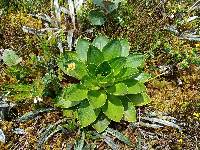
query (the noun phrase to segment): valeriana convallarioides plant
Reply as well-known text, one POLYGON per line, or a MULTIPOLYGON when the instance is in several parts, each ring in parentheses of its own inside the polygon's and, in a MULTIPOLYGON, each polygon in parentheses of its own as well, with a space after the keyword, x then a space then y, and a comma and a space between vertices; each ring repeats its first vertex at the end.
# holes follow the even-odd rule
POLYGON ((77 78, 81 82, 78 84, 71 84, 70 86, 64 87, 62 93, 57 99, 56 106, 63 108, 66 114, 70 116, 77 117, 81 127, 85 127, 92 125, 98 132, 102 132, 107 128, 111 121, 120 122, 121 119, 131 122, 136 122, 136 111, 135 106, 141 106, 149 103, 150 99, 146 93, 146 88, 144 84, 144 73, 142 73, 142 68, 144 64, 144 56, 140 54, 129 54, 129 46, 128 41, 115 39, 111 40, 104 36, 99 36, 94 39, 92 43, 84 39, 78 39, 76 47, 76 51, 74 54, 73 52, 61 55, 61 56, 58 60, 58 65, 63 72, 68 75, 77 78))

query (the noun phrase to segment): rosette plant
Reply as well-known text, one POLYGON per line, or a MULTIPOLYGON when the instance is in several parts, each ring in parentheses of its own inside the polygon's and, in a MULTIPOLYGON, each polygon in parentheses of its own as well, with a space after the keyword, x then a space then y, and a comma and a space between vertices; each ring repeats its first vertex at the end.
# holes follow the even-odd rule
POLYGON ((142 70, 144 63, 144 56, 136 53, 129 54, 129 44, 127 40, 120 40, 114 39, 110 40, 104 36, 98 36, 91 42, 85 39, 78 39, 76 46, 76 52, 67 53, 62 55, 58 60, 58 66, 64 73, 77 79, 81 82, 77 84, 71 84, 63 88, 61 93, 56 102, 56 106, 63 108, 65 115, 70 116, 77 117, 81 127, 86 127, 90 125, 99 132, 103 131, 107 128, 111 121, 120 122, 122 119, 129 122, 136 122, 136 111, 135 106, 141 106, 149 103, 150 99, 146 93, 146 88, 144 84, 145 80, 142 70))

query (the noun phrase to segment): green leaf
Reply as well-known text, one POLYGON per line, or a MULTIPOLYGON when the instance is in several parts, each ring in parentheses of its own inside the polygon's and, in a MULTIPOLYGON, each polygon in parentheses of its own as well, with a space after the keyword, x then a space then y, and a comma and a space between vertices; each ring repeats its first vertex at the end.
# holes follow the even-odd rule
POLYGON ((104 12, 100 10, 91 10, 89 13, 89 17, 88 18, 90 22, 92 25, 96 25, 99 26, 104 24, 106 19, 104 12))
POLYGON ((80 80, 81 78, 88 74, 87 73, 87 72, 85 64, 78 61, 70 61, 67 65, 67 70, 66 68, 67 74, 80 80))
POLYGON ((122 101, 124 108, 124 120, 130 122, 135 122, 136 120, 136 111, 135 107, 132 102, 128 101, 122 101))
POLYGON ((138 69, 134 68, 122 68, 118 75, 115 76, 117 82, 118 81, 122 81, 128 79, 129 79, 134 76, 136 76, 139 71, 138 69))
POLYGON ((121 101, 119 98, 119 97, 114 96, 110 95, 107 99, 108 99, 107 103, 104 105, 102 109, 104 114, 110 119, 117 122, 121 122, 120 121, 123 116, 124 109, 121 101))
POLYGON ((136 94, 146 91, 146 88, 144 84, 137 81, 137 80, 130 79, 125 81, 124 82, 126 86, 127 84, 128 90, 128 94, 136 94))
POLYGON ((122 56, 123 57, 127 57, 129 55, 130 47, 128 40, 124 39, 120 40, 120 41, 122 49, 121 57, 122 56))
POLYGON ((128 93, 128 87, 123 83, 118 83, 112 86, 107 88, 107 92, 110 94, 118 96, 116 95, 124 95, 128 93))
POLYGON ((88 89, 93 90, 97 90, 101 87, 98 86, 98 82, 96 78, 94 77, 88 76, 84 76, 82 79, 81 84, 88 89))
POLYGON ((69 101, 80 101, 86 98, 87 98, 87 96, 88 90, 87 90, 82 86, 79 84, 75 84, 71 85, 71 86, 64 89, 64 93, 62 94, 64 94, 63 99, 65 99, 69 101))
POLYGON ((113 85, 113 84, 115 80, 114 75, 113 77, 113 73, 110 74, 106 76, 101 76, 99 75, 97 76, 98 84, 100 87, 104 87, 105 89, 105 87, 113 85))
POLYGON ((61 59, 62 57, 66 60, 65 61, 73 60, 77 60, 78 61, 79 60, 77 52, 71 51, 67 51, 66 53, 66 50, 62 56, 61 54, 61 59))
POLYGON ((98 81, 99 86, 103 87, 108 86, 113 84, 115 79, 113 75, 113 72, 112 72, 110 64, 106 61, 104 62, 97 67, 96 72, 96 77, 98 81))
POLYGON ((76 46, 76 52, 79 59, 84 62, 87 61, 87 53, 89 48, 90 42, 85 39, 78 39, 76 46))
POLYGON ((140 93, 138 94, 131 94, 126 96, 127 99, 132 102, 134 106, 142 106, 147 104, 151 101, 149 96, 145 93, 140 93))
POLYGON ((65 99, 64 99, 60 97, 57 101, 55 105, 57 107, 65 108, 69 108, 79 104, 81 102, 79 101, 72 101, 65 99))
POLYGON ((59 61, 58 64, 58 65, 62 71, 66 74, 68 74, 68 75, 76 78, 80 80, 81 79, 86 75, 87 75, 87 70, 85 64, 81 62, 75 60, 71 60, 67 62, 61 61, 63 62, 59 61))
POLYGON ((122 56, 121 55, 122 49, 121 44, 119 40, 113 40, 111 41, 104 47, 102 51, 104 56, 105 61, 106 60, 110 60, 114 58, 122 56))
POLYGON ((5 64, 9 66, 13 66, 16 65, 22 61, 22 58, 21 58, 17 55, 15 51, 7 49, 5 49, 3 53, 2 58, 5 64))
POLYGON ((95 130, 100 133, 104 131, 108 126, 110 124, 111 120, 107 118, 104 114, 100 114, 96 121, 92 124, 94 125, 92 125, 95 130))
POLYGON ((97 66, 104 61, 104 57, 101 51, 97 48, 93 46, 90 46, 87 54, 87 63, 90 64, 95 64, 97 66))
POLYGON ((96 75, 100 74, 98 75, 103 76, 105 77, 111 73, 111 68, 110 64, 106 61, 104 62, 97 67, 96 70, 96 75))
POLYGON ((94 109, 97 108, 98 108, 102 106, 106 103, 107 95, 106 96, 105 92, 101 91, 89 91, 88 94, 88 98, 89 102, 93 109, 94 107, 94 109))
POLYGON ((82 128, 87 126, 94 122, 98 116, 98 115, 100 111, 96 109, 95 111, 86 99, 85 101, 83 101, 80 105, 80 106, 78 110, 78 118, 80 122, 82 128))
POLYGON ((97 47, 101 52, 103 48, 109 41, 109 39, 105 36, 97 36, 92 43, 95 47, 97 47))
POLYGON ((144 55, 138 54, 130 54, 127 58, 126 67, 130 67, 134 68, 141 67, 142 68, 144 64, 144 55))
POLYGON ((87 69, 88 75, 89 75, 93 77, 94 76, 96 76, 96 72, 97 66, 94 64, 89 64, 87 65, 87 69))
POLYGON ((113 69, 114 75, 120 74, 119 73, 125 65, 126 61, 126 58, 124 57, 118 57, 116 58, 115 58, 109 61, 112 71, 113 69))
POLYGON ((147 81, 149 81, 147 80, 151 78, 151 75, 147 73, 142 73, 136 78, 134 79, 137 80, 142 83, 145 83, 147 81))

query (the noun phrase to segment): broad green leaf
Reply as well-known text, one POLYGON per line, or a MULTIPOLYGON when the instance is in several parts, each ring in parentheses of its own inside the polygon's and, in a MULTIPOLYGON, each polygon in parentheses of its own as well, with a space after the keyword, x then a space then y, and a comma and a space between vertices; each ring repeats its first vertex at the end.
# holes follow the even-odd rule
POLYGON ((118 72, 120 73, 115 76, 117 82, 118 81, 122 81, 127 79, 131 79, 129 78, 136 76, 139 71, 139 70, 135 68, 129 68, 131 67, 127 68, 122 68, 120 72, 118 72))
POLYGON ((114 58, 119 57, 121 56, 122 48, 119 40, 113 40, 111 41, 104 47, 102 51, 104 56, 105 61, 106 60, 110 60, 114 58))
POLYGON ((120 41, 122 49, 121 57, 122 56, 123 57, 127 57, 129 55, 130 47, 128 40, 124 39, 120 40, 120 41))
POLYGON ((104 131, 108 126, 110 124, 111 120, 107 118, 104 114, 100 114, 96 121, 92 124, 94 125, 92 125, 95 130, 100 133, 104 131))
POLYGON ((64 89, 64 93, 62 94, 64 94, 63 99, 65 99, 69 101, 80 101, 86 98, 87 98, 87 96, 88 90, 87 90, 82 86, 79 84, 75 84, 71 85, 71 86, 64 89))
POLYGON ((81 79, 86 75, 87 75, 87 70, 85 64, 81 62, 75 60, 71 60, 67 62, 62 62, 60 61, 59 60, 58 65, 62 71, 66 74, 68 74, 68 75, 76 78, 80 80, 81 79))
POLYGON ((67 74, 76 78, 80 80, 81 78, 88 74, 87 73, 87 72, 85 64, 78 61, 71 61, 67 64, 67 68, 66 70, 67 74))
POLYGON ((137 80, 142 83, 145 83, 147 81, 149 81, 147 80, 151 78, 151 75, 147 73, 142 73, 136 78, 134 79, 137 80))
POLYGON ((95 47, 97 47, 101 52, 103 48, 109 41, 109 39, 105 36, 97 36, 92 43, 95 47))
POLYGON ((110 95, 107 99, 108 99, 106 104, 104 105, 102 109, 104 114, 110 119, 117 122, 121 122, 120 121, 123 116, 124 110, 121 100, 120 101, 119 97, 114 96, 110 95))
POLYGON ((65 108, 69 108, 74 106, 80 103, 80 101, 70 101, 66 99, 60 98, 59 98, 56 103, 55 106, 58 107, 65 108))
POLYGON ((95 64, 97 66, 104 61, 104 57, 101 51, 97 48, 93 46, 90 46, 87 54, 87 63, 90 64, 95 64))
POLYGON ((113 84, 115 80, 114 75, 113 77, 113 73, 110 74, 106 76, 103 76, 97 75, 98 85, 101 87, 105 87, 113 85, 113 84))
POLYGON ((88 76, 84 76, 81 81, 81 84, 88 89, 93 90, 97 90, 101 87, 98 86, 98 82, 96 78, 94 77, 88 76))
POLYGON ((80 122, 82 128, 87 126, 94 122, 98 116, 98 115, 100 111, 98 109, 94 110, 87 100, 83 101, 80 105, 80 106, 78 110, 78 119, 80 122))
POLYGON ((125 81, 123 82, 126 86, 127 84, 128 90, 128 94, 136 94, 146 91, 146 88, 144 84, 139 82, 139 81, 131 79, 125 81))
POLYGON ((114 75, 120 74, 119 73, 125 65, 126 61, 126 58, 124 57, 118 57, 116 58, 115 58, 109 61, 112 71, 113 69, 114 75))
POLYGON ((144 55, 138 54, 131 54, 127 57, 126 66, 126 67, 130 67, 135 68, 139 67, 142 68, 144 64, 144 55))
POLYGON ((107 92, 110 94, 118 96, 116 95, 124 95, 128 93, 128 87, 123 83, 118 83, 112 86, 107 88, 107 92))
POLYGON ((22 58, 21 58, 17 55, 15 51, 7 49, 5 49, 3 53, 2 58, 4 63, 9 66, 13 66, 19 64, 22 60, 22 58))
POLYGON ((65 61, 73 60, 77 60, 78 61, 79 60, 77 52, 71 51, 66 51, 68 52, 64 52, 63 57, 61 54, 61 59, 62 57, 66 60, 65 61))
POLYGON ((89 48, 90 42, 85 39, 78 39, 76 46, 76 52, 79 59, 84 62, 87 61, 87 53, 89 48))
POLYGON ((138 94, 131 94, 126 96, 126 98, 132 102, 134 106, 142 106, 147 104, 151 101, 149 96, 145 93, 140 93, 138 94))
POLYGON ((99 26, 104 24, 106 19, 104 12, 101 10, 91 10, 89 13, 89 14, 88 18, 90 22, 92 25, 96 25, 99 26))
POLYGON ((89 64, 88 63, 87 68, 88 75, 92 76, 96 76, 96 72, 97 66, 94 64, 89 64))
POLYGON ((102 106, 106 103, 107 96, 105 92, 101 91, 89 91, 88 94, 88 98, 89 102, 93 109, 94 107, 94 109, 97 108, 98 108, 102 106))
POLYGON ((97 67, 96 72, 96 77, 98 81, 98 84, 102 87, 108 86, 113 84, 115 79, 113 75, 113 72, 112 72, 110 64, 106 61, 104 62, 97 67))
POLYGON ((132 102, 128 101, 122 101, 124 108, 124 120, 130 122, 135 122, 136 120, 136 111, 135 107, 132 102))
POLYGON ((104 62, 97 67, 96 70, 96 75, 100 74, 98 75, 103 76, 105 77, 111 73, 111 68, 110 64, 106 61, 104 62))

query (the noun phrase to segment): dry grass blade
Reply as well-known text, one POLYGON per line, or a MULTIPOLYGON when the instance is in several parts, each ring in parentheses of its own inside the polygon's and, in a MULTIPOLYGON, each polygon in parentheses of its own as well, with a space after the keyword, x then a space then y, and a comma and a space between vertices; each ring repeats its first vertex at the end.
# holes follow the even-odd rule
POLYGON ((75 0, 74 2, 76 11, 79 11, 81 7, 85 1, 86 0, 75 0))
POLYGON ((108 143, 109 148, 110 146, 112 150, 119 150, 120 149, 119 145, 116 144, 110 137, 106 136, 104 137, 104 141, 107 145, 108 143))
POLYGON ((107 127, 106 132, 112 135, 121 141, 130 146, 132 145, 132 144, 129 138, 124 135, 118 131, 116 130, 110 129, 112 128, 108 128, 107 127))
POLYGON ((177 125, 172 122, 158 118, 153 118, 145 117, 140 118, 143 120, 149 121, 153 123, 158 123, 162 125, 168 126, 172 126, 171 127, 179 129, 179 131, 183 130, 177 125))
POLYGON ((54 108, 44 108, 42 109, 41 109, 29 112, 18 118, 17 121, 21 122, 25 122, 36 117, 37 116, 42 113, 46 113, 52 111, 56 111, 56 109, 54 108))
POLYGON ((74 147, 75 150, 82 150, 84 146, 85 136, 85 134, 83 130, 81 137, 81 139, 77 141, 74 147))
POLYGON ((193 4, 189 9, 188 12, 190 12, 198 8, 200 8, 200 0, 199 0, 193 4))
POLYGON ((61 20, 61 16, 60 7, 58 1, 59 0, 54 0, 54 2, 55 14, 57 21, 57 25, 60 25, 61 20))
POLYGON ((6 139, 5 141, 6 138, 4 132, 3 133, 2 129, 0 129, 0 142, 5 143, 6 139))
POLYGON ((71 17, 74 29, 76 28, 75 23, 75 13, 74 2, 72 0, 68 0, 69 9, 70 17, 71 17))

